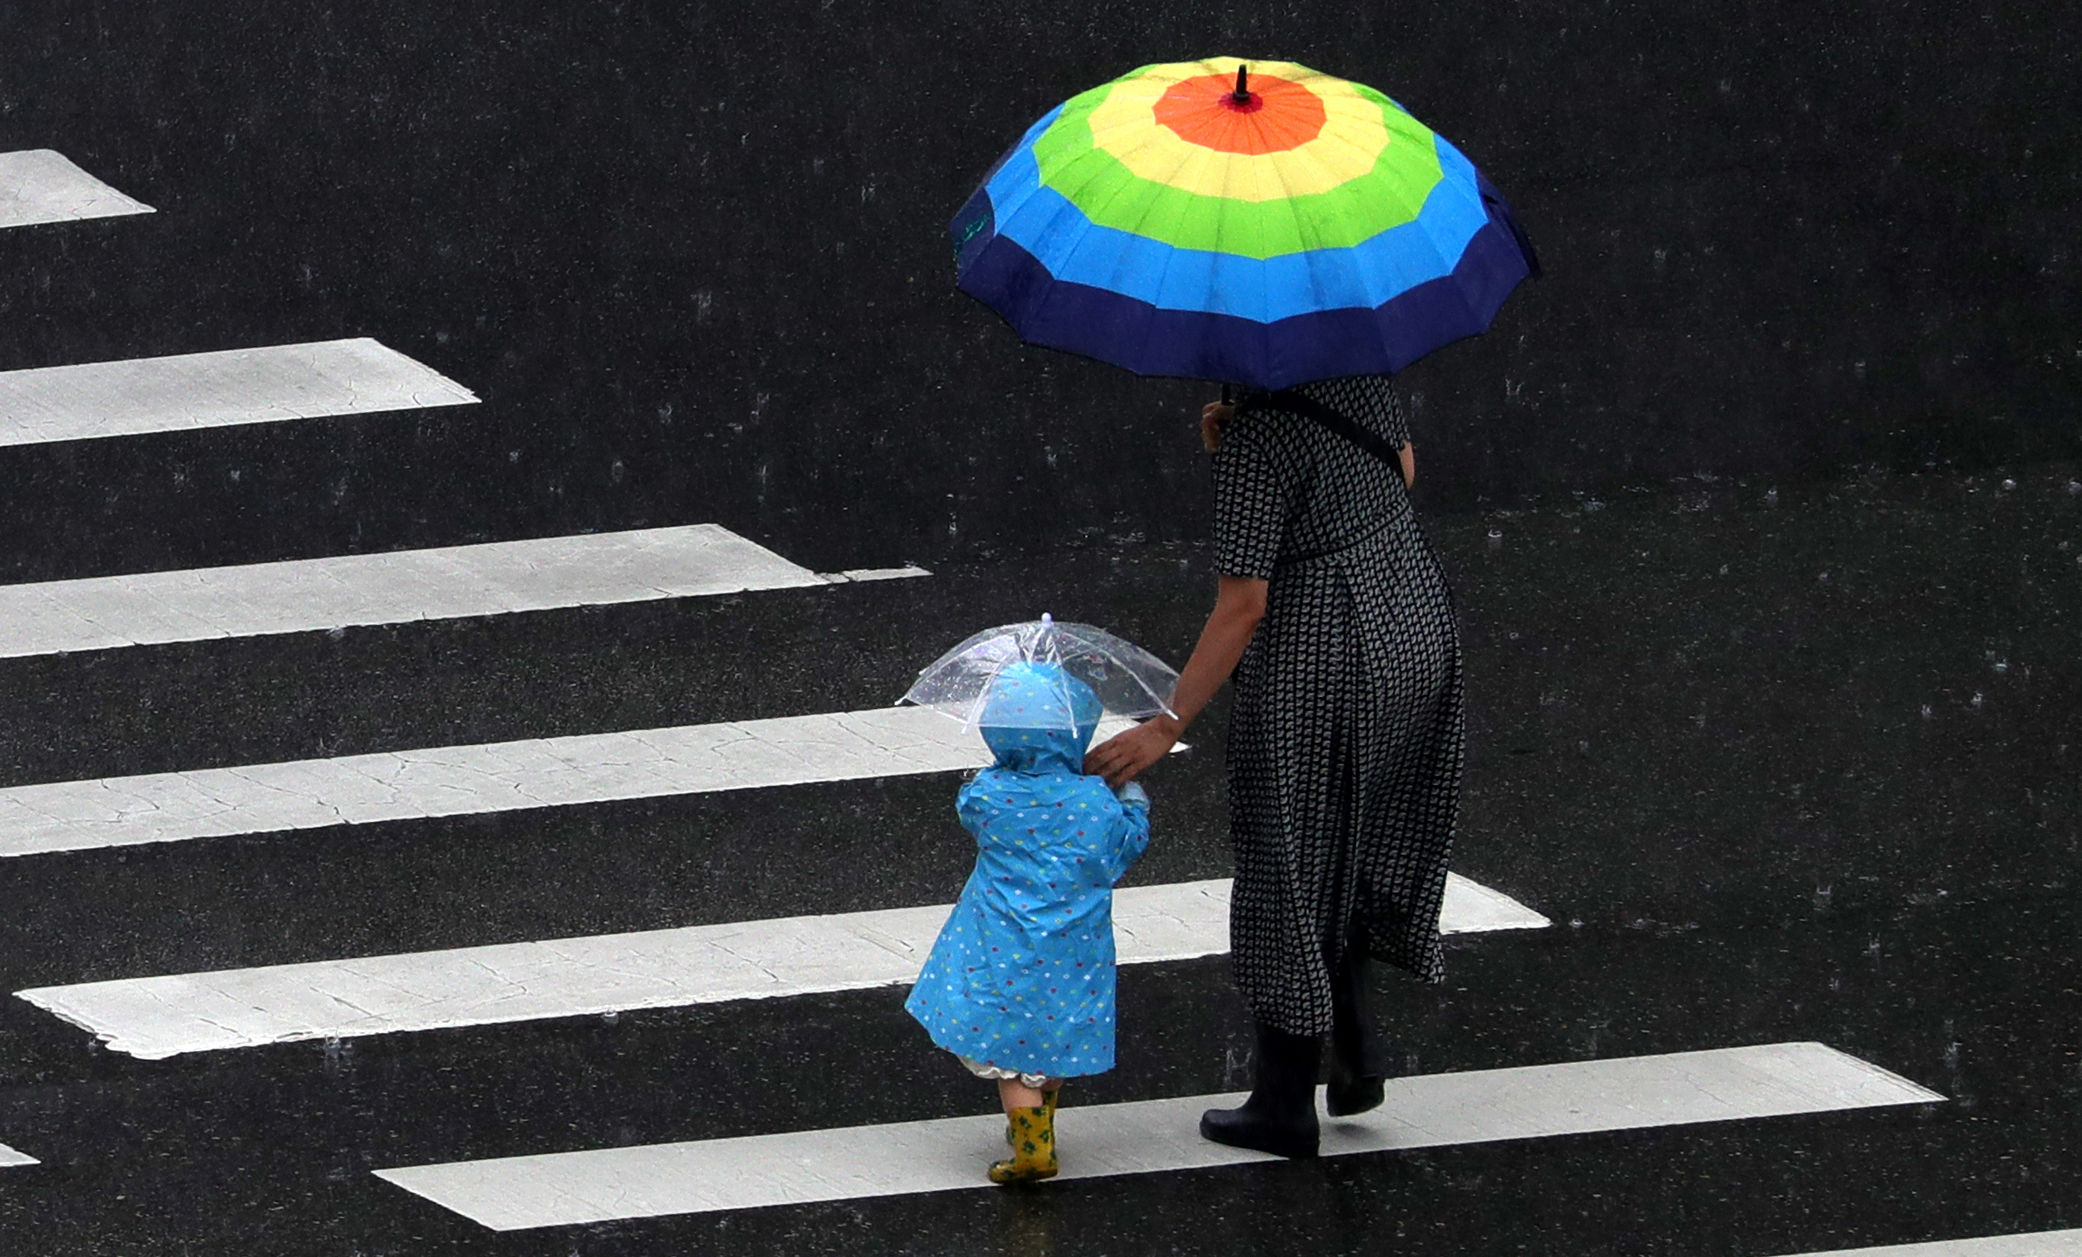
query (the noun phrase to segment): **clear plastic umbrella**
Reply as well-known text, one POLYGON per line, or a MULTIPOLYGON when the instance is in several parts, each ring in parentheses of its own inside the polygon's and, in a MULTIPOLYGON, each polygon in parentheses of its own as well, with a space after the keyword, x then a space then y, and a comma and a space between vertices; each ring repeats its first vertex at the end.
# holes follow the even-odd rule
MULTIPOLYGON (((1174 669, 1139 646, 1094 627, 1076 623, 1058 623, 1045 613, 1040 620, 994 627, 975 634, 926 667, 901 701, 931 707, 971 728, 977 724, 997 676, 1007 667, 1018 663, 1055 665, 1092 688, 1107 716, 1143 719, 1162 713, 1176 715, 1168 705, 1178 676, 1174 669)), ((1067 720, 1075 705, 1066 694, 1064 703, 1046 705, 1054 720, 1067 720)))

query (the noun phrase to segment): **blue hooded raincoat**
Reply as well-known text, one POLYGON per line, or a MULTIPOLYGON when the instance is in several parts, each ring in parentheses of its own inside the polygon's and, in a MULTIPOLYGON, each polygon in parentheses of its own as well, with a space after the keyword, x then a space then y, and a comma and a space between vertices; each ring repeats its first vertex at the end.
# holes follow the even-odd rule
POLYGON ((1001 1068, 1060 1077, 1102 1073, 1114 1065, 1115 989, 1112 888, 1147 847, 1150 834, 1147 797, 1135 788, 1124 802, 1099 777, 1082 774, 1082 763, 1102 706, 1088 687, 1049 664, 1013 664, 995 679, 979 725, 997 760, 959 791, 957 813, 978 844, 977 861, 905 1004, 940 1048, 1001 1068))

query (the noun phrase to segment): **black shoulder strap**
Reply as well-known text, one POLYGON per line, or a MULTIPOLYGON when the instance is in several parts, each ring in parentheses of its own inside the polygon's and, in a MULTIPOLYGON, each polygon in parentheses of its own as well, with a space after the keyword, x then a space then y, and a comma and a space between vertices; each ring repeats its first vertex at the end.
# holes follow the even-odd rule
POLYGON ((1375 457, 1399 469, 1401 464, 1399 453, 1388 441, 1332 408, 1291 390, 1280 390, 1245 399, 1240 410, 1278 409, 1300 414, 1311 419, 1332 432, 1350 441, 1375 457))

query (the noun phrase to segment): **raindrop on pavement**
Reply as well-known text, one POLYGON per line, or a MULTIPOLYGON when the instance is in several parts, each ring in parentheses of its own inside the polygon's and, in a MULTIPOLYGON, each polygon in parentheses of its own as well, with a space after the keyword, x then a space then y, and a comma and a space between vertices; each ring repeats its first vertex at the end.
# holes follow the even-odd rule
POLYGON ((1921 716, 1927 719, 1932 717, 1932 706, 1926 703, 1921 706, 1921 716))
POLYGON ((2016 489, 2016 483, 2013 479, 2005 478, 2000 485, 2001 490, 2007 491, 2016 489))
POLYGON ((1983 707, 1984 697, 1980 692, 1976 692, 1971 699, 1971 706, 1978 708, 1983 707))

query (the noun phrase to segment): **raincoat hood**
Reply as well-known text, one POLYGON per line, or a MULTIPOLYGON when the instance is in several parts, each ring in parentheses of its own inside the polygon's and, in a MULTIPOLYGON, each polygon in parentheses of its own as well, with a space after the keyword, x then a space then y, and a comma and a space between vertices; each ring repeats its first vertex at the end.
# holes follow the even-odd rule
POLYGON ((1054 664, 1021 662, 1006 666, 993 681, 978 723, 980 733, 996 757, 997 767, 1022 772, 1063 771, 1082 775, 1084 757, 1103 710, 1100 700, 1090 687, 1054 664))

